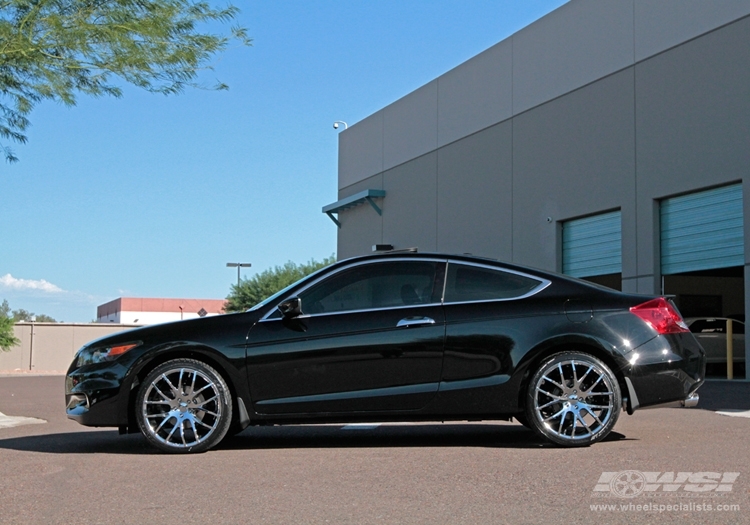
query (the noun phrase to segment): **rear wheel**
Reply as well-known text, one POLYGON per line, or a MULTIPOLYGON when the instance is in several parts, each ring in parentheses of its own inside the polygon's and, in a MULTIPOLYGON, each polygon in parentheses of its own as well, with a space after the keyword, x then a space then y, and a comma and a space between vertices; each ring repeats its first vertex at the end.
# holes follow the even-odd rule
POLYGON ((566 446, 586 446, 604 439, 613 428, 619 416, 621 404, 621 393, 615 376, 605 363, 588 354, 575 352, 565 352, 553 356, 541 365, 530 381, 527 393, 526 417, 530 427, 543 437, 559 445, 566 446))
POLYGON ((193 359, 176 359, 163 363, 150 372, 141 385, 137 397, 136 416, 140 430, 149 442, 164 451, 175 453, 200 452, 210 449, 221 441, 228 431, 232 417, 232 403, 228 387, 219 373, 207 364, 193 359))

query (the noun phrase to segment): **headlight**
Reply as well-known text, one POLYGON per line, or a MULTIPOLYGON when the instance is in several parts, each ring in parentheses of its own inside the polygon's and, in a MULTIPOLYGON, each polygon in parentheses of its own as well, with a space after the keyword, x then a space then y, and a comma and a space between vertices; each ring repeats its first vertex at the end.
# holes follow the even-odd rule
POLYGON ((79 351, 76 360, 76 367, 104 362, 112 361, 129 351, 141 345, 140 341, 104 347, 101 346, 84 347, 79 351))

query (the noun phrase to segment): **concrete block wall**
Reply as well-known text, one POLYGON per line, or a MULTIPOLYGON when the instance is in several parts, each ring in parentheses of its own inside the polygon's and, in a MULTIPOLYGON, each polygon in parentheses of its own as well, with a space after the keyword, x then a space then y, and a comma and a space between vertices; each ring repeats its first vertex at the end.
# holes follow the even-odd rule
POLYGON ((48 372, 55 371, 62 373, 68 369, 76 352, 85 344, 93 340, 115 333, 134 328, 134 325, 106 324, 31 323, 19 323, 14 326, 14 335, 20 340, 20 344, 12 348, 10 352, 0 352, 0 371, 48 372))

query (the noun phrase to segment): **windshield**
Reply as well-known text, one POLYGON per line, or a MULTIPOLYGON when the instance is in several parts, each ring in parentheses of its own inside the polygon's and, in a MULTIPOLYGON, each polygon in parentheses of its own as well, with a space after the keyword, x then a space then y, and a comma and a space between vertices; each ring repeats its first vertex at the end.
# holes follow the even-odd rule
POLYGON ((291 289, 299 284, 316 276, 328 267, 325 267, 309 275, 302 278, 270 296, 254 306, 247 310, 248 312, 257 310, 280 299, 283 296, 291 289))

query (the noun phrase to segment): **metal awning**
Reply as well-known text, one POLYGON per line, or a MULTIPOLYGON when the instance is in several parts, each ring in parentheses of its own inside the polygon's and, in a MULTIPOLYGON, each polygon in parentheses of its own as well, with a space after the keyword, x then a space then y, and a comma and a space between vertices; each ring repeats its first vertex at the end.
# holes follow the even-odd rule
POLYGON ((359 205, 368 202, 379 215, 382 215, 382 211, 372 199, 385 197, 385 190, 367 189, 323 207, 322 212, 327 214, 336 225, 341 229, 341 224, 337 218, 333 214, 359 205))

